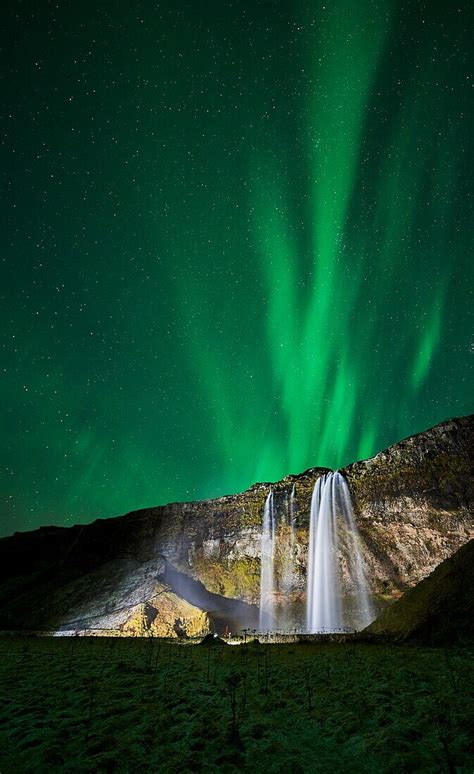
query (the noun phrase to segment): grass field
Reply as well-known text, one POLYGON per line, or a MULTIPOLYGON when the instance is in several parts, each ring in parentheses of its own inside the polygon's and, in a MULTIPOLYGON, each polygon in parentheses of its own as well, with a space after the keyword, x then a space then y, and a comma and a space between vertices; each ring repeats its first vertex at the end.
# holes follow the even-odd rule
POLYGON ((350 643, 227 646, 207 645, 186 646, 157 640, 109 638, 6 638, 0 638, 0 772, 54 771, 163 772, 233 771, 272 772, 473 772, 474 766, 472 750, 473 652, 469 647, 434 648, 350 643))

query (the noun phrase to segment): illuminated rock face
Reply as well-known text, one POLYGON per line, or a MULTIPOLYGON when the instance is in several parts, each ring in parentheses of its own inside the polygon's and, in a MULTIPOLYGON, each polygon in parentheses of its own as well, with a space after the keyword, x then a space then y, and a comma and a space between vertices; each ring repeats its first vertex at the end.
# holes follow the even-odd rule
POLYGON ((149 602, 139 605, 118 630, 125 636, 148 636, 174 638, 198 636, 210 632, 210 620, 208 614, 192 605, 171 592, 165 591, 149 602))
MULTIPOLYGON (((204 627, 226 628, 258 628, 258 605, 260 594, 260 562, 263 509, 271 484, 260 482, 241 494, 190 503, 178 503, 134 512, 115 519, 99 520, 87 526, 67 528, 50 527, 0 540, 0 626, 5 629, 123 629, 126 623, 163 588, 209 616, 202 619, 204 627)), ((368 460, 354 463, 342 470, 350 488, 369 584, 376 598, 394 599, 429 574, 436 566, 474 535, 474 485, 472 471, 474 416, 448 421, 399 443, 368 460)), ((275 580, 282 591, 276 605, 290 601, 304 609, 306 585, 310 507, 315 481, 328 469, 314 468, 272 484, 275 518, 284 532, 290 502, 293 535, 278 545, 292 544, 292 562, 275 557, 275 572, 285 574, 275 580)), ((342 587, 345 582, 344 565, 342 559, 342 587)))

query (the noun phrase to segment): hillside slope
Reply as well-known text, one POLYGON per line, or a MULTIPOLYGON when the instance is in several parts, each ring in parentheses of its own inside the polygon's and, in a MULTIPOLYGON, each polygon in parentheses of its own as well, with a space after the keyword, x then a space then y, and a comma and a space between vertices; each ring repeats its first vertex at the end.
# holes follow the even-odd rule
POLYGON ((472 638, 474 634, 474 539, 463 546, 451 557, 445 560, 425 579, 415 587, 408 590, 397 602, 386 609, 379 618, 366 629, 366 633, 383 635, 400 640, 414 640, 438 643, 472 638))

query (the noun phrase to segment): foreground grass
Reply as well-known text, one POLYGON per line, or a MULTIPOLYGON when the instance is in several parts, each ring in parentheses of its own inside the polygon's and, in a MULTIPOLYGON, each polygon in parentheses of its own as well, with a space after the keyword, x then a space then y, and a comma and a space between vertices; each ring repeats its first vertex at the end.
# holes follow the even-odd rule
POLYGON ((474 757, 469 754, 473 679, 472 651, 468 648, 437 648, 352 644, 320 644, 224 646, 181 646, 156 640, 83 638, 63 639, 0 639, 0 772, 46 771, 173 772, 219 771, 286 772, 419 772, 473 771, 474 757))

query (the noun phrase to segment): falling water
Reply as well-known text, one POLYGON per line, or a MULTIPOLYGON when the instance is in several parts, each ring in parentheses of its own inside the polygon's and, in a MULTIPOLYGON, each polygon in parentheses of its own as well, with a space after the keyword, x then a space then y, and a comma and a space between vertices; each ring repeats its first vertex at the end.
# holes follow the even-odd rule
POLYGON ((346 479, 337 471, 320 477, 314 487, 311 505, 307 597, 307 628, 310 632, 325 631, 336 631, 346 628, 362 628, 372 620, 373 616, 360 546, 360 539, 354 519, 349 489, 346 479), (348 579, 354 596, 357 621, 352 615, 350 620, 343 614, 341 588, 341 570, 339 562, 339 545, 344 546, 344 552, 347 556, 348 579))
POLYGON ((344 514, 347 526, 346 534, 349 543, 348 547, 349 551, 349 555, 352 560, 350 566, 354 587, 356 590, 357 606, 360 620, 357 628, 361 629, 368 625, 375 617, 375 612, 369 596, 369 585, 365 573, 364 564, 361 550, 359 533, 355 522, 349 487, 345 478, 338 474, 342 480, 342 485, 339 491, 341 500, 342 510, 344 514))
POLYGON ((265 501, 264 511, 261 550, 260 598, 259 619, 259 627, 261 631, 271 629, 274 625, 275 612, 274 609, 275 604, 274 595, 274 571, 275 525, 274 500, 273 492, 271 489, 265 501))

